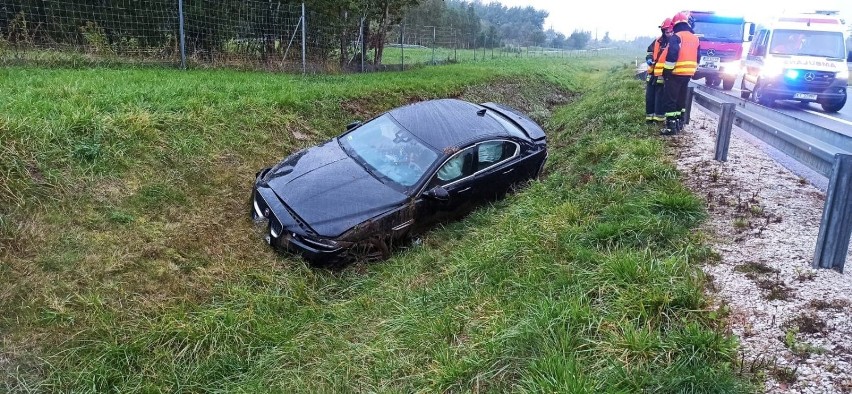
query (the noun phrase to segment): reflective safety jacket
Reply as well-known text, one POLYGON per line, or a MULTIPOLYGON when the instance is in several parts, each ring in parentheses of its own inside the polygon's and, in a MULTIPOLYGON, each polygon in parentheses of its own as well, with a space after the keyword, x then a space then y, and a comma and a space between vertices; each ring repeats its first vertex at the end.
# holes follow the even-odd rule
POLYGON ((675 34, 670 38, 664 68, 672 70, 672 74, 682 76, 693 76, 697 70, 698 62, 698 54, 699 40, 697 36, 690 31, 688 27, 677 29, 686 23, 676 25, 675 30, 675 34))
POLYGON ((665 45, 662 49, 655 53, 656 59, 655 57, 654 63, 653 76, 658 77, 657 82, 662 83, 664 82, 662 76, 663 71, 666 57, 668 52, 668 45, 665 45))
POLYGON ((656 39, 648 46, 646 56, 646 63, 648 67, 646 74, 646 81, 650 81, 653 74, 655 63, 655 56, 659 47, 659 39, 656 39))

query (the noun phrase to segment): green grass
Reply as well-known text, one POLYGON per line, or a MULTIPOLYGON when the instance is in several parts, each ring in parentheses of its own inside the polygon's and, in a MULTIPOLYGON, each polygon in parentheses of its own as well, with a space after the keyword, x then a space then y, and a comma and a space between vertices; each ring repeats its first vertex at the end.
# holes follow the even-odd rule
POLYGON ((6 389, 75 392, 223 391, 228 392, 483 392, 739 392, 748 388, 733 372, 736 344, 722 329, 702 295, 703 277, 698 266, 713 254, 692 231, 704 217, 703 204, 681 185, 677 171, 665 160, 664 146, 643 123, 641 83, 614 59, 526 60, 431 67, 403 73, 309 77, 223 71, 0 69, 2 154, 0 165, 0 259, 0 372, 6 371, 6 389), (339 133, 343 124, 409 101, 448 96, 509 102, 536 113, 548 129, 551 154, 545 179, 499 203, 424 236, 422 244, 402 250, 388 261, 331 271, 310 268, 296 258, 271 252, 249 220, 247 198, 254 172, 293 151, 339 133), (575 101, 558 109, 547 108, 548 95, 559 93, 575 101))

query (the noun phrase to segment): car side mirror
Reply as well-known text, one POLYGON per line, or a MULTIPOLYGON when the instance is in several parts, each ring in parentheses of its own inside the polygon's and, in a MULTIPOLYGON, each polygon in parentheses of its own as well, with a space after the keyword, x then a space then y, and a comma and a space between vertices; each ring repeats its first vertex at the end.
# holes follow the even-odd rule
POLYGON ((744 29, 744 34, 745 32, 743 39, 744 42, 750 42, 752 41, 755 34, 755 26, 754 24, 750 22, 746 22, 747 29, 744 29))
POLYGON ((361 121, 357 120, 346 125, 346 131, 349 131, 361 125, 362 123, 361 121))
POLYGON ((436 187, 429 190, 424 193, 424 197, 436 201, 441 202, 445 202, 449 201, 450 197, 449 193, 444 187, 440 186, 436 186, 436 187))

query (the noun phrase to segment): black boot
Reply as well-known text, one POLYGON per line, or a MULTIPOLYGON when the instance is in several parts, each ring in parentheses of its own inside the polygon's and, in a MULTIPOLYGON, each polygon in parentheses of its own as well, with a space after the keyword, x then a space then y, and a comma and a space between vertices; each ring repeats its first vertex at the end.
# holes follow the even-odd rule
POLYGON ((677 130, 677 120, 674 118, 667 118, 666 120, 665 127, 661 130, 660 135, 672 135, 676 134, 677 130))

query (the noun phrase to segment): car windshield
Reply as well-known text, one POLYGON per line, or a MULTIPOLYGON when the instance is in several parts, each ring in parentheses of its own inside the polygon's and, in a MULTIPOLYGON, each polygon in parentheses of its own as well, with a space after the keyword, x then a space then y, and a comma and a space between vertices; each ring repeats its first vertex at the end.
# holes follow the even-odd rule
POLYGON ((339 139, 341 145, 347 153, 362 164, 369 171, 381 179, 392 182, 407 188, 413 186, 424 176, 425 172, 438 158, 438 153, 423 144, 409 132, 397 124, 390 115, 385 114, 365 124, 346 134, 339 139))
POLYGON ((770 46, 770 53, 774 54, 823 57, 830 58, 846 58, 843 36, 841 32, 818 31, 796 30, 778 30, 774 32, 770 46))
POLYGON ((742 24, 722 23, 718 23, 703 21, 696 21, 694 28, 694 33, 702 39, 725 42, 742 42, 743 32, 742 24))

